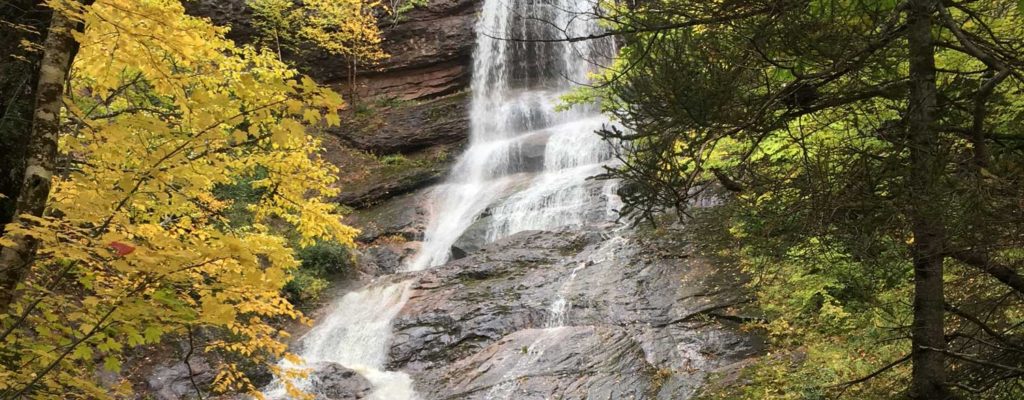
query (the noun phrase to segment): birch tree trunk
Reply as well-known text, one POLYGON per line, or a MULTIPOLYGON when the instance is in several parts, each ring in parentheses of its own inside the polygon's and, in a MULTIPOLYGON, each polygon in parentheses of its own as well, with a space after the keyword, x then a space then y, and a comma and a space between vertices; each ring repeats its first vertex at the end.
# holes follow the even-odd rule
MULTIPOLYGON (((43 214, 51 187, 51 179, 54 175, 63 91, 73 55, 77 47, 71 33, 78 26, 64 12, 54 11, 43 47, 44 54, 41 61, 32 124, 32 130, 27 148, 26 163, 22 189, 17 199, 14 223, 25 224, 24 215, 39 216, 43 214)), ((38 243, 34 237, 23 235, 7 235, 14 244, 0 250, 0 314, 5 313, 14 299, 17 286, 26 276, 30 268, 38 243)))

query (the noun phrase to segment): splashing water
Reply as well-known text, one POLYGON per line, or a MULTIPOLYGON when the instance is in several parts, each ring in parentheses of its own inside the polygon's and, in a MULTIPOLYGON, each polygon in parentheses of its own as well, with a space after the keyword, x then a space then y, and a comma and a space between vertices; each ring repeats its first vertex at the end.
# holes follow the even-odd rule
MULTIPOLYGON (((337 302, 328 317, 316 326, 302 338, 300 355, 307 365, 322 362, 333 362, 355 371, 368 380, 374 388, 369 398, 373 400, 417 400, 411 377, 404 373, 384 370, 391 333, 391 322, 408 300, 410 282, 405 282, 382 286, 371 286, 359 291, 348 293, 337 302)), ((267 396, 274 399, 288 398, 281 382, 274 382, 266 392, 267 396)), ((300 369, 304 368, 282 360, 281 366, 285 368, 300 369)), ((310 390, 310 381, 297 382, 300 389, 310 390)))
POLYGON ((485 239, 492 241, 525 230, 573 226, 610 219, 607 204, 614 202, 614 182, 596 183, 587 179, 600 173, 611 158, 610 147, 593 132, 609 122, 592 106, 576 106, 561 112, 554 111, 562 97, 597 69, 596 65, 609 59, 614 47, 611 39, 590 40, 576 43, 561 41, 536 42, 531 40, 589 36, 600 33, 601 29, 593 16, 597 6, 589 0, 486 0, 478 23, 472 90, 470 146, 455 165, 446 183, 435 189, 429 208, 430 217, 421 251, 407 267, 412 271, 443 264, 449 259, 451 247, 480 216, 491 210, 485 239))

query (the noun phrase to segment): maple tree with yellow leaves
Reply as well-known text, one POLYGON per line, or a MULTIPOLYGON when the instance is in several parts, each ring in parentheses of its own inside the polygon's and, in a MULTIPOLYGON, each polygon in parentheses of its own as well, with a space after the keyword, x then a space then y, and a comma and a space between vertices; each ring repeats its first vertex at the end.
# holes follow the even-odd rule
MULTIPOLYGON (((223 37, 227 29, 187 14, 178 0, 52 0, 47 3, 54 11, 41 65, 39 99, 33 129, 33 145, 26 175, 26 187, 19 201, 19 215, 0 239, 5 294, 0 316, 0 398, 113 398, 131 391, 127 382, 112 387, 98 383, 97 368, 119 371, 125 350, 204 329, 223 333, 204 349, 267 366, 277 375, 289 375, 273 366, 281 357, 296 361, 283 342, 289 335, 273 323, 281 319, 306 320, 280 293, 298 264, 293 249, 322 240, 351 245, 357 230, 342 224, 334 204, 336 168, 319 158, 320 142, 306 131, 308 126, 338 124, 342 97, 292 70, 275 53, 237 45, 223 37), (217 197, 213 189, 252 177, 251 185, 263 194, 248 207, 255 223, 242 227, 231 226, 223 212, 231 202, 217 197), (297 240, 291 241, 272 225, 287 225, 297 240)), ((373 16, 362 12, 332 14, 349 29, 319 38, 326 47, 336 42, 375 48, 380 40, 373 16)), ((223 360, 214 384, 214 390, 260 393, 240 366, 223 360)))

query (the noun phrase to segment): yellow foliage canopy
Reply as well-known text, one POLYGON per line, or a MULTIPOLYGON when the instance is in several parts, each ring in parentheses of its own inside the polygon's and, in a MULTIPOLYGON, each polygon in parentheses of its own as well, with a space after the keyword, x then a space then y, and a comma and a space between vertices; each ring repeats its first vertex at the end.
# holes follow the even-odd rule
MULTIPOLYGON (((381 38, 374 11, 381 8, 380 2, 375 0, 305 0, 300 4, 292 0, 248 0, 247 3, 254 12, 253 24, 265 37, 261 38, 267 46, 277 49, 288 48, 293 51, 301 51, 298 47, 304 41, 332 54, 345 56, 354 60, 375 61, 386 56, 380 48, 381 38)), ((384 8, 384 12, 395 12, 390 9, 384 8)))
MULTIPOLYGON (((42 240, 30 278, 20 288, 21 294, 10 315, 0 317, 0 394, 24 393, 31 397, 108 398, 119 394, 95 382, 95 367, 118 370, 124 348, 160 342, 162 337, 200 327, 228 332, 205 350, 234 354, 236 359, 272 364, 286 355, 285 333, 269 322, 283 318, 304 318, 279 293, 297 264, 290 243, 269 227, 268 220, 294 228, 299 246, 325 239, 350 244, 357 231, 344 225, 327 199, 335 195, 335 168, 317 157, 320 141, 306 133, 307 124, 337 123, 336 110, 343 105, 340 97, 284 65, 275 55, 239 46, 224 38, 225 29, 186 14, 178 0, 99 0, 86 9, 73 9, 63 2, 50 2, 61 12, 71 13, 86 24, 66 101, 66 128, 60 144, 62 173, 55 184, 47 215, 28 227, 11 226, 9 233, 30 234, 42 240), (257 223, 243 228, 231 228, 222 212, 229 204, 212 194, 215 187, 258 175, 252 186, 267 193, 248 208, 257 223)), ((255 391, 253 385, 235 364, 223 363, 214 386, 219 390, 255 391)))

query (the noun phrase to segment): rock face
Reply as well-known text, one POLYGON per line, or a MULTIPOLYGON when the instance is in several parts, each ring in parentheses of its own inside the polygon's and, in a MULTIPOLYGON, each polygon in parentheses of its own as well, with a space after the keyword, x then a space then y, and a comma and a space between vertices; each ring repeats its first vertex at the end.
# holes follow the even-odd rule
POLYGON ((421 240, 428 216, 425 206, 430 194, 428 189, 399 196, 377 206, 355 211, 346 217, 344 222, 361 227, 361 231, 356 240, 365 243, 370 243, 387 236, 397 236, 403 239, 412 241, 421 240))
POLYGON ((310 373, 309 384, 310 392, 316 395, 316 400, 360 400, 368 397, 372 390, 370 382, 354 371, 335 363, 318 363, 310 366, 313 371, 310 373))
POLYGON ((432 393, 437 398, 484 398, 490 396, 498 398, 533 399, 563 398, 570 399, 628 399, 649 398, 656 394, 658 384, 654 378, 657 372, 644 358, 644 350, 621 328, 605 326, 570 326, 544 329, 529 329, 518 331, 452 366, 443 378, 451 385, 442 393, 432 393))
MULTIPOLYGON (((359 178, 342 183, 342 194, 336 201, 354 208, 365 208, 390 198, 417 190, 440 180, 455 157, 438 157, 438 155, 457 154, 461 144, 467 140, 469 130, 467 89, 469 85, 475 36, 474 28, 481 0, 429 0, 397 16, 380 15, 378 21, 383 35, 382 48, 390 56, 372 66, 362 66, 357 78, 358 99, 348 99, 351 107, 342 115, 343 126, 327 130, 325 157, 345 172, 365 171, 359 178), (376 157, 386 157, 390 155, 406 155, 416 163, 399 168, 381 163, 376 157)), ((246 0, 198 0, 183 3, 190 14, 209 18, 216 24, 230 27, 229 38, 242 43, 253 42, 258 34, 252 23, 253 14, 246 0)), ((349 94, 346 60, 308 46, 302 54, 284 54, 287 60, 320 83, 333 86, 343 93, 349 94)))
MULTIPOLYGON (((378 21, 383 35, 382 48, 390 57, 364 69, 359 75, 359 88, 364 96, 394 98, 406 100, 433 98, 457 92, 468 86, 474 35, 474 27, 479 0, 431 0, 397 16, 381 15, 378 21)), ((208 17, 218 24, 232 27, 227 37, 239 42, 252 42, 257 33, 252 24, 252 11, 246 4, 246 0, 198 0, 184 3, 191 14, 208 17)), ((347 61, 323 52, 309 51, 304 54, 287 57, 303 71, 322 84, 341 84, 347 81, 347 61)))
POLYGON ((376 96, 382 94, 403 99, 420 99, 454 93, 466 87, 469 82, 473 47, 475 43, 475 32, 476 12, 482 1, 478 0, 429 0, 425 6, 419 6, 399 16, 399 21, 383 21, 384 50, 391 56, 365 75, 362 83, 366 92, 376 96))
MULTIPOLYGON (((678 232, 656 235, 645 231, 615 230, 605 226, 558 232, 522 232, 496 243, 485 244, 483 229, 469 230, 457 244, 458 259, 428 271, 395 274, 375 284, 412 280, 410 297, 393 323, 387 368, 411 374, 423 399, 686 399, 699 388, 710 371, 727 368, 761 351, 759 337, 736 329, 745 296, 739 288, 743 278, 696 254, 678 232)), ((369 275, 393 274, 415 250, 428 216, 423 202, 432 185, 442 179, 469 133, 467 90, 475 38, 473 30, 480 0, 430 0, 395 20, 381 19, 385 49, 392 57, 360 73, 357 88, 363 100, 345 115, 343 126, 328 132, 324 157, 341 169, 339 202, 357 209, 345 222, 362 229, 361 269, 369 275)), ((337 364, 317 365, 312 378, 317 395, 324 399, 361 399, 373 392, 366 380, 337 364)), ((244 42, 253 35, 245 0, 200 0, 191 3, 193 12, 233 26, 231 37, 244 42)), ((302 69, 322 83, 340 86, 346 82, 344 60, 317 53, 297 59, 302 69)), ((525 141, 521 155, 534 170, 542 165, 544 136, 525 141)), ((181 396, 180 374, 164 379, 181 396)), ((474 226, 487 226, 485 214, 474 226)))
POLYGON ((393 106, 387 106, 371 109, 372 115, 354 115, 343 127, 327 130, 352 147, 377 154, 410 153, 434 146, 455 144, 466 140, 469 129, 468 108, 468 95, 462 94, 418 102, 398 102, 393 106))
POLYGON ((156 399, 163 400, 173 400, 198 398, 196 386, 203 390, 207 389, 214 380, 216 372, 202 356, 193 356, 188 366, 181 362, 174 362, 170 364, 157 366, 146 380, 147 392, 156 399), (191 376, 188 368, 191 367, 191 376))
POLYGON ((692 394, 701 384, 708 371, 739 361, 760 350, 758 338, 738 331, 733 319, 745 296, 735 289, 742 278, 718 270, 706 260, 693 255, 686 243, 668 238, 594 228, 590 231, 522 232, 434 270, 396 275, 393 280, 413 279, 411 296, 394 323, 389 369, 400 369, 415 377, 418 392, 426 399, 544 399, 548 398, 683 399, 692 394))
POLYGON ((428 215, 424 206, 429 194, 429 189, 396 197, 380 205, 356 211, 346 217, 344 223, 360 227, 361 231, 356 240, 364 245, 361 250, 360 263, 360 271, 375 276, 398 272, 404 264, 407 258, 413 256, 418 249, 418 244, 422 239, 428 215))

